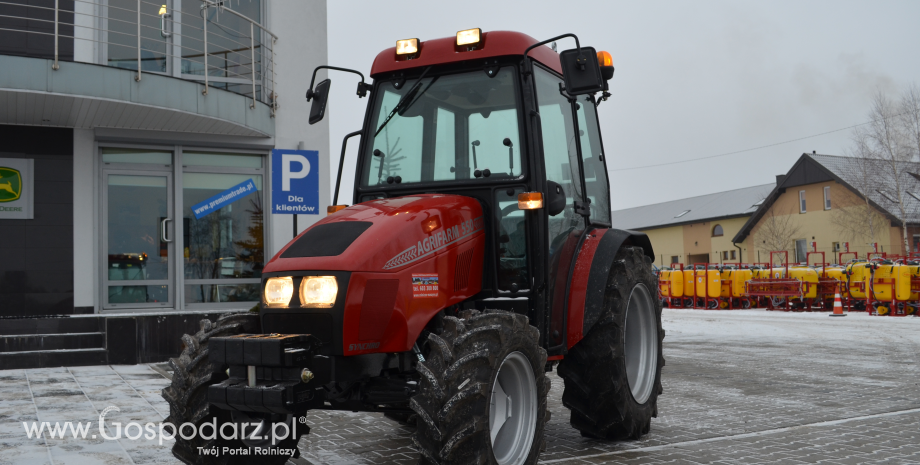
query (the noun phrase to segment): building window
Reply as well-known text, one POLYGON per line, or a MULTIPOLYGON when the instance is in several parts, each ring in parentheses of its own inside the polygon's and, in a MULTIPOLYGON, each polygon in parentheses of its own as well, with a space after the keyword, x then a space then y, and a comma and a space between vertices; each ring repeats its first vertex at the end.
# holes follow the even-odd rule
POLYGON ((805 263, 807 260, 807 245, 805 239, 795 240, 795 261, 799 263, 805 263))
POLYGON ((731 260, 735 260, 736 258, 736 252, 735 250, 731 250, 730 253, 730 258, 731 260))
POLYGON ((825 186, 824 189, 824 209, 826 210, 830 210, 831 208, 830 190, 830 186, 825 186))
POLYGON ((728 260, 729 258, 729 252, 727 251, 723 251, 722 254, 722 259, 724 260, 728 260))
POLYGON ((724 232, 722 227, 718 224, 716 224, 713 228, 712 233, 712 237, 718 237, 723 236, 724 232))
POLYGON ((833 252, 840 252, 841 250, 840 243, 838 242, 833 242, 832 245, 833 252))
POLYGON ((802 190, 799 192, 800 212, 801 213, 806 213, 806 203, 805 192, 806 191, 802 190))
POLYGON ((676 264, 679 263, 679 256, 671 256, 671 262, 672 264, 676 264))
POLYGON ((692 210, 686 210, 676 215, 674 218, 679 218, 685 215, 691 211, 692 210))

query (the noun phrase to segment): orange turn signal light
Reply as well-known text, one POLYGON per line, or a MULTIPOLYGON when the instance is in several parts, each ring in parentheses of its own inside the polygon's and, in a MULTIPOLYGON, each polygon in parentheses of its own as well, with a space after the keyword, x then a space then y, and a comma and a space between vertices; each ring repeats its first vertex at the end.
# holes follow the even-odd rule
POLYGON ((327 215, 330 215, 339 211, 346 209, 349 205, 331 205, 327 207, 327 215))
POLYGON ((425 220, 422 224, 422 228, 425 233, 430 233, 436 229, 440 228, 441 224, 440 223, 440 219, 438 215, 437 215, 425 220))
POLYGON ((541 192, 526 192, 518 194, 518 208, 522 210, 534 210, 543 208, 543 197, 541 192))

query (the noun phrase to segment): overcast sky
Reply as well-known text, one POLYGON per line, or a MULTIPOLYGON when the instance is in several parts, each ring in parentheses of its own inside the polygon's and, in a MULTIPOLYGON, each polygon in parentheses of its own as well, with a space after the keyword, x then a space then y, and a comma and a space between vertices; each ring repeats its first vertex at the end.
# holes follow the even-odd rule
MULTIPOLYGON (((776 174, 784 174, 804 151, 841 155, 849 143, 849 130, 764 149, 709 160, 619 172, 623 168, 678 161, 753 148, 848 127, 865 121, 872 94, 879 90, 893 95, 907 84, 920 82, 920 1, 824 1, 698 2, 524 1, 384 2, 328 1, 329 64, 369 72, 374 56, 400 39, 416 37, 422 40, 451 36, 461 29, 517 30, 541 40, 569 32, 577 34, 583 44, 611 52, 616 70, 610 85, 613 98, 598 107, 610 176, 613 210, 773 182, 776 174)), ((335 72, 329 106, 333 177, 344 134, 360 129, 367 100, 354 96, 355 79, 335 72)), ((348 151, 343 187, 344 203, 350 203, 356 148, 348 151)), ((571 39, 559 41, 559 51, 575 47, 571 39)))

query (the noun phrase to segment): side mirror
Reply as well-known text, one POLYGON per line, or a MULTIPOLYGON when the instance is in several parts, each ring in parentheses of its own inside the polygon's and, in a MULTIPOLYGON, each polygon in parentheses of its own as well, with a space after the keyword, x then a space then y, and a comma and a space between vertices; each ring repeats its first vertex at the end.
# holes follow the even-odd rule
POLYGON ((312 125, 322 120, 324 116, 329 93, 329 89, 331 84, 331 80, 325 79, 316 85, 309 96, 312 101, 312 105, 309 117, 309 124, 312 125))
POLYGON ((547 193, 546 198, 547 200, 546 205, 547 211, 550 216, 555 216, 562 212, 566 205, 566 197, 561 185, 552 181, 547 181, 547 193))
POLYGON ((560 52, 560 59, 565 85, 565 92, 572 96, 599 92, 604 91, 606 83, 599 64, 596 50, 592 47, 583 47, 560 52))

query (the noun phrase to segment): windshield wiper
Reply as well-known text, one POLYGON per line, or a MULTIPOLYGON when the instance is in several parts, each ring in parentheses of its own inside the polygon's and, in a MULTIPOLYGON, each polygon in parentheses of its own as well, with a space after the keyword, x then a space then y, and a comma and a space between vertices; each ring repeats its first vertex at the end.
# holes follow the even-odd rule
MULTIPOLYGON (((375 136, 380 132, 397 113, 402 114, 416 101, 416 94, 421 86, 422 81, 430 70, 432 66, 428 66, 417 81, 401 99, 397 104, 390 112, 384 121, 376 131, 375 136)), ((418 94, 420 96, 426 92, 436 80, 436 77, 422 92, 418 94)))

